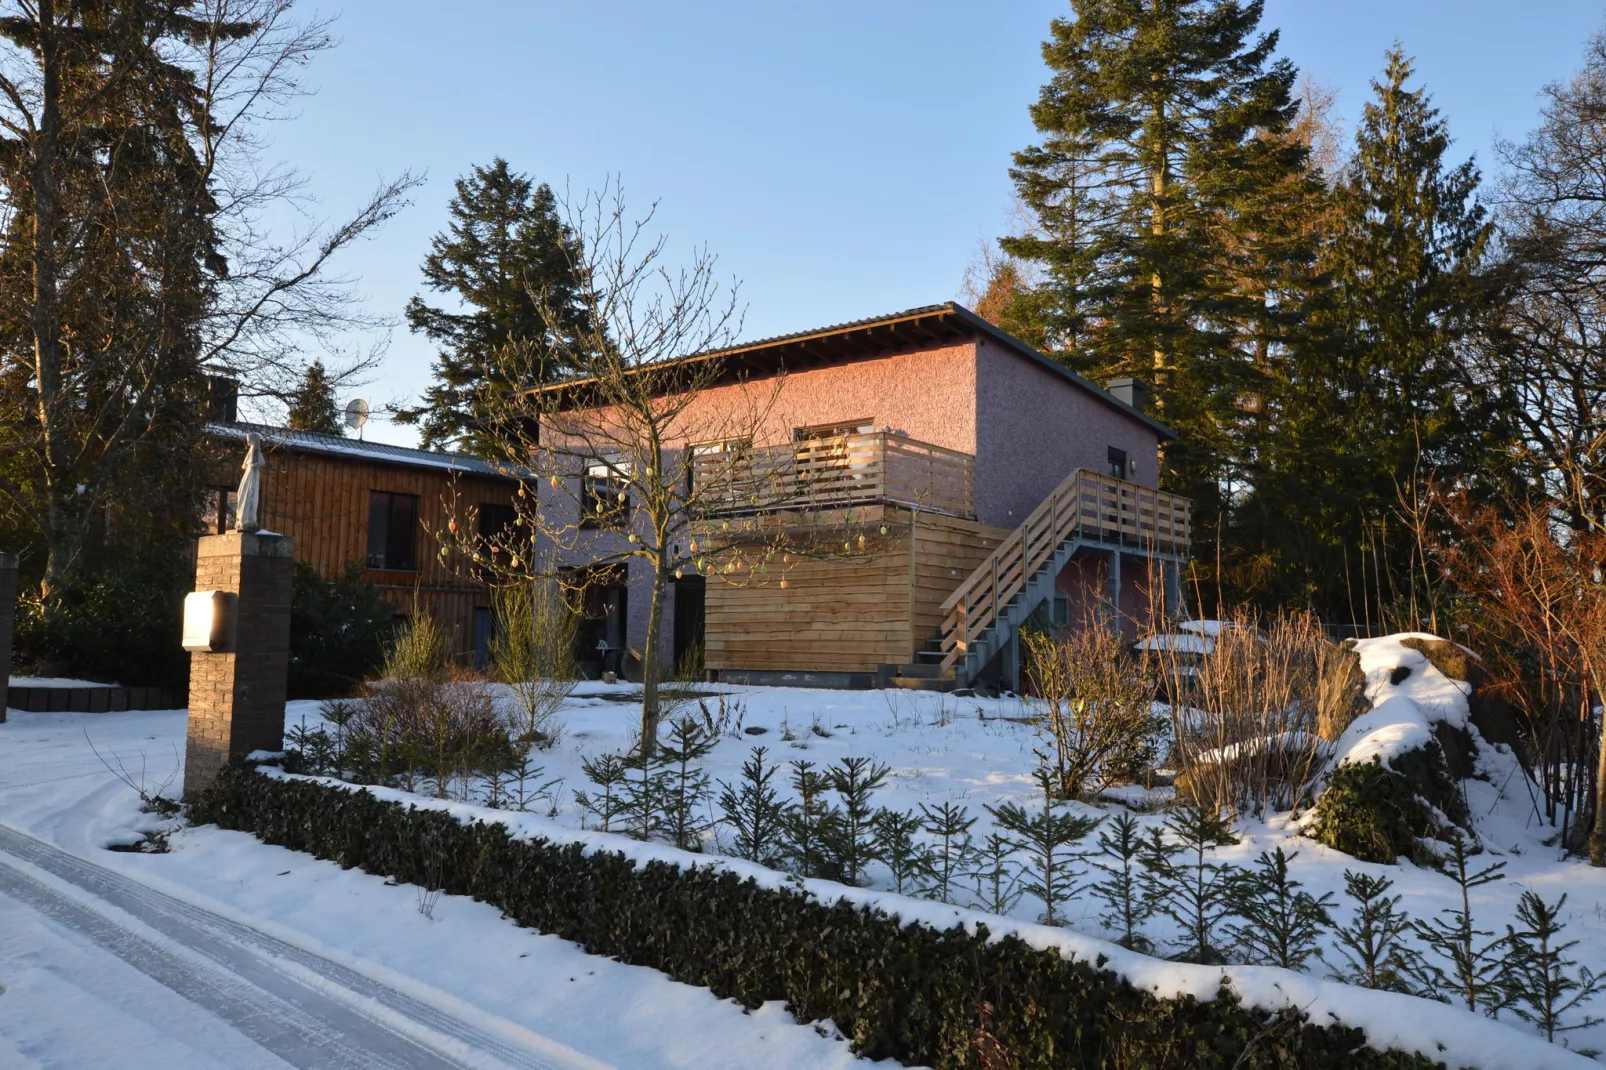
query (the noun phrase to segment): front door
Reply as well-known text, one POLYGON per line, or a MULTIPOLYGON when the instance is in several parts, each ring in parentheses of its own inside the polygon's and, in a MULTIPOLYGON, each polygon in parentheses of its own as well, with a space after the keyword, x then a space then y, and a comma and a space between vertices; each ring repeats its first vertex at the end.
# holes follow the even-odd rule
POLYGON ((490 650, 495 628, 492 611, 485 607, 479 607, 474 610, 473 627, 473 662, 475 670, 483 672, 488 668, 490 660, 490 650))
POLYGON ((704 640, 706 582, 702 576, 687 576, 675 581, 673 640, 674 663, 677 670, 686 669, 700 673, 702 669, 702 652, 704 640))

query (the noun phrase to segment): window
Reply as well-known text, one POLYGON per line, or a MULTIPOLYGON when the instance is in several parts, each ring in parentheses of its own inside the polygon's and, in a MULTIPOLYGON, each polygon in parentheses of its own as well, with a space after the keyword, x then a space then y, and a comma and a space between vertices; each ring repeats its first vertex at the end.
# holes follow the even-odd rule
MULTIPOLYGON (((520 534, 517 530, 517 513, 514 506, 496 503, 481 503, 478 507, 477 531, 482 549, 494 562, 501 563, 509 558, 509 553, 520 539, 520 534)), ((483 581, 488 577, 490 570, 486 567, 477 567, 476 572, 483 581)))
POLYGON ((625 463, 599 459, 587 463, 582 480, 580 528, 622 528, 627 524, 630 508, 628 497, 628 467, 625 463))
POLYGON ((1126 451, 1112 446, 1107 448, 1107 473, 1113 477, 1125 480, 1129 474, 1128 463, 1128 457, 1126 451))
POLYGON ((221 535, 233 527, 236 517, 236 488, 227 486, 209 487, 206 493, 204 520, 208 533, 221 535))
POLYGON ((800 427, 794 430, 794 451, 799 482, 824 479, 827 484, 834 484, 846 478, 843 473, 850 468, 865 467, 865 458, 853 458, 844 439, 848 436, 874 432, 874 420, 866 419, 823 425, 800 427))
POLYGON ((804 442, 835 438, 857 434, 866 434, 874 431, 874 419, 864 419, 828 424, 799 427, 794 430, 794 442, 804 442))
POLYGON ((371 491, 366 562, 368 568, 410 571, 416 569, 415 553, 418 523, 418 496, 381 491, 371 491))

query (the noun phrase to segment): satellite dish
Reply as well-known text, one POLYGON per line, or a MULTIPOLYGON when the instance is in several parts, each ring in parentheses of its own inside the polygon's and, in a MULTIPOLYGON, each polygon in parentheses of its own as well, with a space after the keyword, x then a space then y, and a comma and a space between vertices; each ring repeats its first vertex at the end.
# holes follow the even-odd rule
POLYGON ((359 399, 352 399, 345 408, 345 422, 348 427, 354 429, 361 429, 367 421, 369 413, 369 407, 366 401, 359 399))

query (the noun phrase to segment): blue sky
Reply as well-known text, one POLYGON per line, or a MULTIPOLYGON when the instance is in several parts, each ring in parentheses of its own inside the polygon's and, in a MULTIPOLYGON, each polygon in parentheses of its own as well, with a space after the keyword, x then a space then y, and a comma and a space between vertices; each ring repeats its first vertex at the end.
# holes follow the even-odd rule
MULTIPOLYGON (((498 154, 539 180, 581 191, 619 173, 633 204, 661 201, 658 219, 675 252, 703 242, 719 255, 722 273, 740 280, 749 339, 956 298, 967 261, 1007 226, 1009 154, 1034 138, 1027 110, 1046 76, 1038 50, 1051 18, 1070 10, 1066 1, 818 0, 803 4, 622 0, 481 0, 452 6, 408 0, 361 0, 342 9, 335 31, 342 43, 316 60, 309 79, 319 87, 293 121, 274 127, 273 153, 300 167, 328 216, 352 210, 381 178, 408 169, 429 174, 406 211, 344 261, 372 311, 395 316, 421 285, 418 269, 431 235, 442 227, 454 177, 498 154)), ((1606 24, 1606 5, 1597 0, 1267 0, 1266 26, 1282 29, 1281 53, 1338 94, 1337 112, 1348 121, 1358 114, 1387 47, 1397 40, 1418 60, 1418 74, 1449 119, 1459 155, 1474 153, 1489 174, 1495 137, 1520 137, 1534 122, 1539 88, 1575 69, 1589 35, 1606 24)), ((383 372, 361 392, 375 405, 413 398, 428 383, 431 346, 397 326, 383 372)), ((409 444, 413 431, 375 422, 369 437, 409 444)))

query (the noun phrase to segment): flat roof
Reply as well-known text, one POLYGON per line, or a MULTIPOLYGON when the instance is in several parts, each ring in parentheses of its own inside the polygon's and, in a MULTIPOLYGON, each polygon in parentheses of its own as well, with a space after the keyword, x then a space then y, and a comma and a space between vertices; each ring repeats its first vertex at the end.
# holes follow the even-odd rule
MULTIPOLYGON (((1150 427, 1165 441, 1178 437, 1167 425, 1126 404, 1101 387, 957 303, 949 302, 762 339, 733 347, 685 356, 665 364, 682 365, 718 362, 728 366, 730 373, 774 374, 854 360, 873 359, 923 345, 950 344, 980 336, 1001 344, 1005 349, 1064 378, 1117 411, 1150 427)), ((558 405, 569 408, 570 395, 582 395, 593 379, 577 378, 538 388, 528 393, 558 396, 558 405)))

